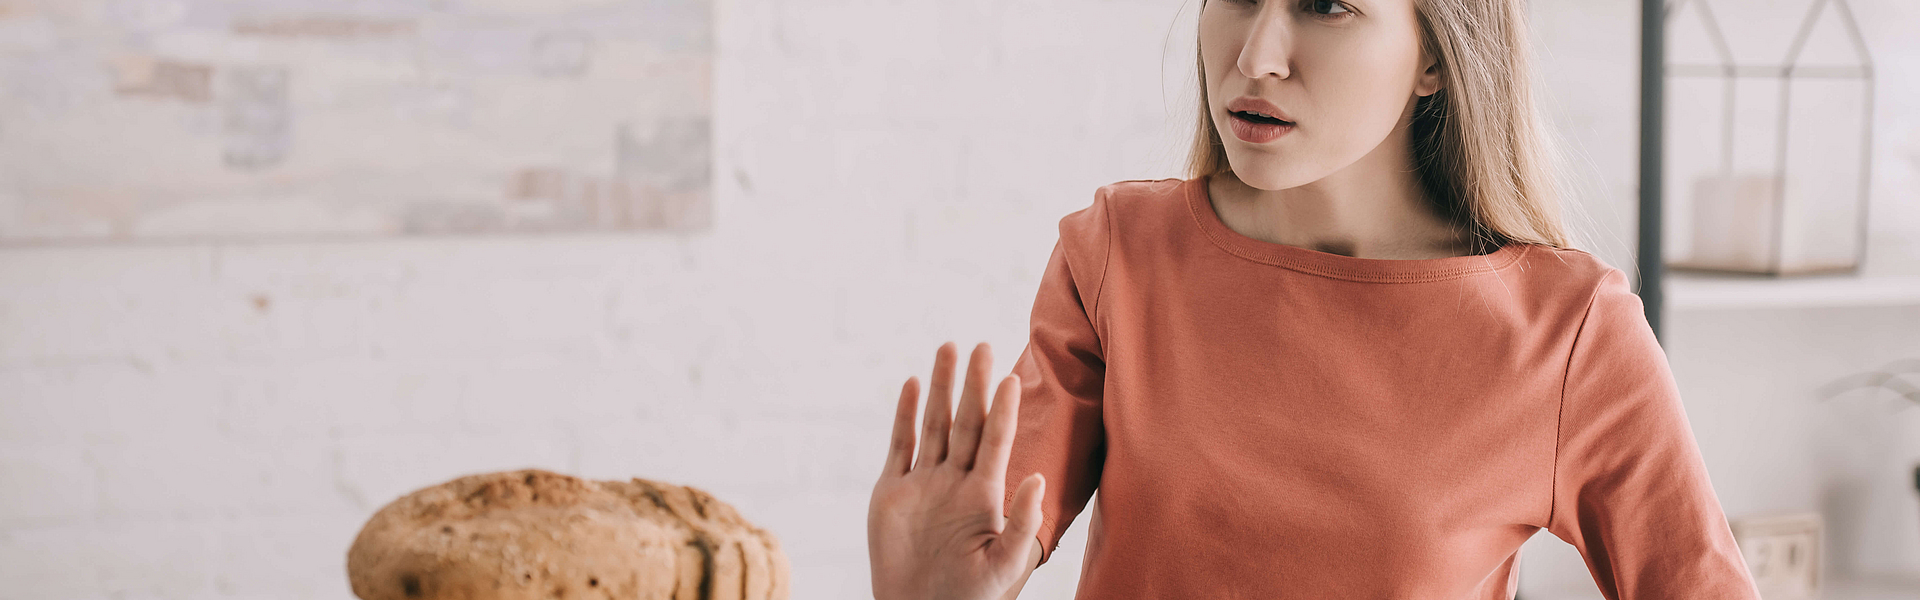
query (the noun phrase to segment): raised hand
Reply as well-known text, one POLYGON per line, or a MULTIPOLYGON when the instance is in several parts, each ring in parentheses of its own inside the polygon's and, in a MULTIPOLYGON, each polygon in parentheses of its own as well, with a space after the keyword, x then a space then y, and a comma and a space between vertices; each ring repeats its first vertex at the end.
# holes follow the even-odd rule
POLYGON ((1041 518, 1040 502, 1045 480, 1037 473, 1023 479, 1015 494, 1013 515, 1003 515, 1005 477, 1019 406, 1019 379, 1011 375, 1000 382, 989 413, 985 396, 991 371, 990 346, 978 344, 970 359, 957 412, 949 418, 952 383, 957 351, 952 341, 938 348, 917 457, 914 424, 919 395, 919 379, 910 376, 901 391, 885 466, 870 498, 868 537, 875 600, 999 600, 1024 578, 1041 518))

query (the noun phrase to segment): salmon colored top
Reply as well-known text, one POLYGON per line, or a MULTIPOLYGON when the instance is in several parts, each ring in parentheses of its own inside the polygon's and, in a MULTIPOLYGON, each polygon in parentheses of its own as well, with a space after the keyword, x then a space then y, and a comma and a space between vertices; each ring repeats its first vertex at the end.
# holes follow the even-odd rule
POLYGON ((1012 369, 1022 380, 1022 404, 1008 472, 1007 507, 1020 480, 1037 470, 1047 478, 1040 538, 1044 563, 1097 489, 1077 599, 1176 598, 1470 600, 1514 597, 1518 549, 1541 527, 1578 548, 1607 599, 1759 599, 1710 482, 1664 355, 1623 272, 1580 250, 1514 243, 1486 255, 1414 260, 1362 259, 1257 240, 1226 228, 1208 201, 1205 179, 1120 182, 1100 188, 1092 205, 1064 217, 1033 308, 1029 343, 1012 369))

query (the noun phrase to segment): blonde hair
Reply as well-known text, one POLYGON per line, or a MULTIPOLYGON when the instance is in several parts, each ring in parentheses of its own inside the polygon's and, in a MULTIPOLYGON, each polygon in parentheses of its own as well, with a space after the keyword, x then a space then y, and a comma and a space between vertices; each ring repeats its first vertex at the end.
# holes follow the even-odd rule
MULTIPOLYGON (((1531 83, 1531 62, 1524 10, 1520 0, 1414 0, 1422 30, 1422 48, 1442 67, 1443 89, 1418 100, 1409 128, 1415 166, 1425 191, 1442 217, 1467 230, 1481 253, 1513 241, 1568 249, 1571 243, 1559 212, 1562 190, 1557 177, 1561 156, 1537 109, 1531 83)), ((1218 130, 1211 118, 1204 61, 1196 49, 1199 87, 1198 126, 1186 165, 1190 179, 1231 171, 1218 130)))

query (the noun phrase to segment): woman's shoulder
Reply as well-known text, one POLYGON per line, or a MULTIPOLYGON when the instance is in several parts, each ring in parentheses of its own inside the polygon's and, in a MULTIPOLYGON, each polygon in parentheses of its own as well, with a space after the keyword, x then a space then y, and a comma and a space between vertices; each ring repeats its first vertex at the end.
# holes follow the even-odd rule
POLYGON ((1512 271, 1524 283, 1521 287, 1534 290, 1533 294, 1549 296, 1560 301, 1546 304, 1557 305, 1575 323, 1585 322, 1588 314, 1597 313, 1637 314, 1641 312, 1642 303, 1632 284, 1632 278, 1627 272, 1610 264, 1598 256, 1584 249, 1537 244, 1525 244, 1525 250, 1512 271))
POLYGON ((1126 211, 1130 214, 1143 210, 1184 207, 1186 198, 1196 180, 1172 178, 1159 179, 1138 179, 1118 181, 1098 187, 1093 198, 1094 205, 1105 204, 1112 210, 1126 211))
POLYGON ((1176 178, 1165 178, 1161 179, 1138 179, 1122 180, 1101 186, 1096 193, 1096 197, 1109 197, 1125 202, 1151 201, 1155 199, 1165 199, 1179 197, 1192 180, 1176 178))
POLYGON ((1193 180, 1168 178, 1123 180, 1097 187, 1089 204, 1063 217, 1060 222, 1062 235, 1091 240, 1110 235, 1118 228, 1161 225, 1169 222, 1169 217, 1177 217, 1186 214, 1186 197, 1193 180))
POLYGON ((1593 292, 1610 278, 1624 278, 1626 273, 1589 251, 1572 246, 1560 247, 1545 244, 1521 242, 1525 250, 1520 267, 1531 274, 1548 278, 1593 292))

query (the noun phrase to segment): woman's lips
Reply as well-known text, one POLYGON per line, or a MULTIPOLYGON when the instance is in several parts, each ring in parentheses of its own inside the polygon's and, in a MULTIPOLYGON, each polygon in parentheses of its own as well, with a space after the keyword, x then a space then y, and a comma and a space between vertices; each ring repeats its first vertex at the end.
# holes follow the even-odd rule
POLYGON ((1293 123, 1274 124, 1254 122, 1242 117, 1238 112, 1229 112, 1230 127, 1236 137, 1244 141, 1257 144, 1270 142, 1279 138, 1292 131, 1294 127, 1293 123))
POLYGON ((1228 111, 1243 112, 1253 112, 1282 121, 1295 122, 1289 114, 1282 112, 1280 108, 1271 102, 1264 99, 1250 96, 1240 96, 1230 101, 1224 106, 1228 111))

